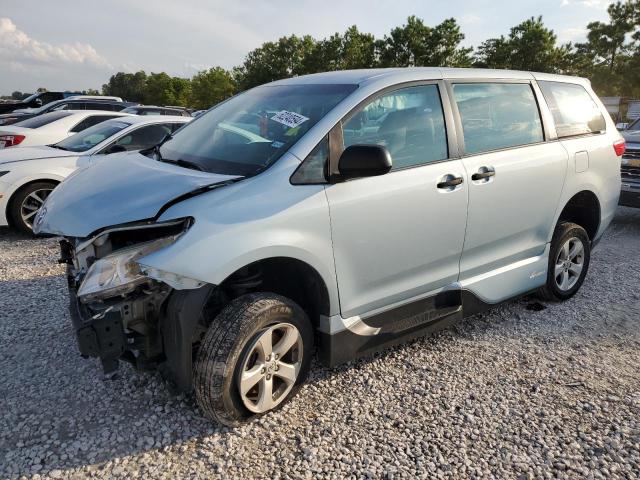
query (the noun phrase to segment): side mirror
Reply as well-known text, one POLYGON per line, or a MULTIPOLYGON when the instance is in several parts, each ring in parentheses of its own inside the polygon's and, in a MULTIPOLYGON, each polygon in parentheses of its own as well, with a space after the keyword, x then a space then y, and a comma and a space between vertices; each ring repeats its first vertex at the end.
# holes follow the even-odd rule
POLYGON ((34 100, 34 104, 37 106, 35 107, 41 107, 43 104, 43 102, 41 98, 37 98, 34 100))
POLYGON ((104 153, 106 154, 110 154, 123 152, 127 151, 125 147, 123 145, 115 144, 107 148, 104 153))
POLYGON ((622 122, 617 124, 616 125, 616 129, 620 131, 626 130, 628 128, 629 124, 629 123, 622 122))
POLYGON ((392 159, 390 154, 386 147, 379 145, 352 145, 345 149, 339 159, 338 166, 339 173, 343 179, 347 179, 382 175, 388 173, 392 167, 392 159))

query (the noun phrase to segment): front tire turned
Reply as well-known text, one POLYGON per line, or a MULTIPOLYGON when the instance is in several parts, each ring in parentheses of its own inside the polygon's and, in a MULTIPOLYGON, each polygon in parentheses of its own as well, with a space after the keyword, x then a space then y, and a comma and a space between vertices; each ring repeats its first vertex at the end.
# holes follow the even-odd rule
POLYGON ((194 368, 194 384, 197 403, 208 418, 229 426, 237 426, 258 415, 277 409, 293 397, 308 375, 313 351, 313 333, 311 324, 305 312, 294 302, 284 297, 269 293, 251 293, 233 300, 212 322, 199 348, 194 368))
POLYGON ((590 262, 591 244, 588 234, 583 227, 571 222, 563 222, 558 224, 554 233, 550 248, 547 279, 546 284, 538 290, 538 295, 542 300, 553 301, 564 301, 575 295, 582 285, 586 276, 590 262))

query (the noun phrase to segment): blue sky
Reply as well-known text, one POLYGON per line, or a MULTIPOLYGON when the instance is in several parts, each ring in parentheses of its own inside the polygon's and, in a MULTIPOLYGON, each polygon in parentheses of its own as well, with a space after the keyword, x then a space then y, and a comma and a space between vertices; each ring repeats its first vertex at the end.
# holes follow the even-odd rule
POLYGON ((554 29, 561 42, 582 41, 585 37, 587 22, 606 19, 609 0, 451 0, 445 1, 373 0, 297 0, 237 0, 233 1, 203 0, 101 0, 0 0, 0 93, 5 94, 15 90, 31 91, 40 86, 52 89, 74 89, 99 88, 115 71, 165 71, 173 75, 190 76, 198 70, 216 65, 228 68, 241 63, 246 53, 263 42, 294 33, 324 37, 355 24, 361 29, 381 37, 395 26, 403 24, 409 15, 414 14, 424 19, 427 24, 434 25, 446 18, 455 17, 466 35, 465 45, 476 46, 486 38, 507 34, 510 28, 528 17, 542 15, 547 26, 554 29))

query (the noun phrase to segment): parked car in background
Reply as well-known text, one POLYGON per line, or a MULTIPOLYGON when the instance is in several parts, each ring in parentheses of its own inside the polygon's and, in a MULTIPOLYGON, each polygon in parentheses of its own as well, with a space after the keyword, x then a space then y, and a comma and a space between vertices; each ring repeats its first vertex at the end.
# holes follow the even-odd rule
POLYGON ((550 301, 565 301, 577 292, 587 275, 592 247, 598 242, 615 214, 620 190, 620 160, 625 143, 586 79, 538 73, 465 69, 409 68, 336 72, 291 78, 248 90, 209 110, 153 150, 115 157, 77 172, 52 193, 36 220, 35 231, 65 236, 61 259, 68 264, 71 312, 81 354, 100 358, 106 374, 114 372, 120 358, 146 368, 154 365, 181 390, 194 390, 201 409, 209 417, 232 426, 278 407, 293 395, 309 371, 316 343, 322 360, 332 366, 446 326, 479 310, 531 291, 550 301))
POLYGON ((53 144, 104 121, 128 114, 118 112, 85 110, 81 111, 63 111, 51 112, 21 121, 9 126, 0 126, 0 149, 19 146, 21 147, 53 144))
POLYGON ((0 115, 0 125, 11 125, 23 120, 54 111, 67 110, 93 110, 120 111, 136 103, 122 101, 119 97, 101 97, 97 96, 91 97, 87 96, 77 97, 56 101, 37 109, 32 109, 17 111, 8 114, 0 115))
POLYGON ((640 208, 640 119, 637 119, 621 132, 626 142, 626 151, 622 157, 621 166, 621 175, 622 179, 621 194, 619 204, 625 206, 640 208))
POLYGON ((20 101, 11 103, 0 103, 0 114, 9 113, 17 109, 32 108, 38 108, 54 101, 81 94, 78 92, 41 92, 33 94, 26 98, 20 101))
POLYGON ((122 114, 118 118, 105 121, 52 145, 42 146, 9 148, 0 151, 0 226, 10 225, 24 232, 31 232, 33 221, 38 210, 52 190, 78 167, 87 166, 114 153, 151 148, 191 119, 184 117, 156 116, 137 116, 122 114))
POLYGON ((159 107, 157 106, 139 105, 129 107, 124 110, 127 113, 138 115, 161 115, 184 116, 188 117, 191 116, 186 109, 179 108, 159 107))

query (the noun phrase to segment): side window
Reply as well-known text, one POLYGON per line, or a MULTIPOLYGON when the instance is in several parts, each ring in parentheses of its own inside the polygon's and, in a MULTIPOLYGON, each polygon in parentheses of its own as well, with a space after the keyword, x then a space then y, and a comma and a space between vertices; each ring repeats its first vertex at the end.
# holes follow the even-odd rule
POLYGON ((356 144, 376 144, 385 146, 391 154, 394 169, 419 165, 448 158, 447 138, 443 110, 437 85, 424 85, 401 89, 379 96, 357 111, 343 124, 344 148, 356 144))
POLYGON ((486 83, 453 84, 454 97, 461 119, 465 145, 465 153, 469 154, 485 152, 493 150, 530 144, 544 141, 544 136, 538 106, 530 84, 486 83))
POLYGON ((52 109, 53 110, 57 111, 64 110, 72 110, 76 111, 81 110, 85 110, 85 104, 83 103, 77 102, 74 102, 70 103, 66 103, 59 105, 52 109))
POLYGON ((91 102, 86 104, 86 109, 91 110, 111 110, 111 104, 110 104, 106 102, 91 102))
POLYGON ((294 173, 291 178, 291 183, 295 185, 310 184, 319 184, 327 182, 327 169, 329 153, 329 144, 328 137, 325 137, 307 157, 294 173))
POLYGON ((171 130, 172 133, 176 131, 180 128, 186 124, 187 123, 170 123, 169 126, 171 130))
POLYGON ((98 124, 102 122, 116 117, 117 116, 103 115, 93 115, 95 116, 90 116, 86 118, 73 127, 70 131, 76 133, 98 124))
POLYGON ((579 135, 604 132, 606 128, 605 120, 599 108, 582 85, 558 82, 539 81, 538 83, 542 91, 553 117, 558 137, 562 138, 579 135))
POLYGON ((154 146, 164 139, 166 135, 171 133, 171 126, 164 124, 160 125, 148 125, 128 133, 116 141, 114 145, 121 145, 127 150, 138 150, 154 146))

